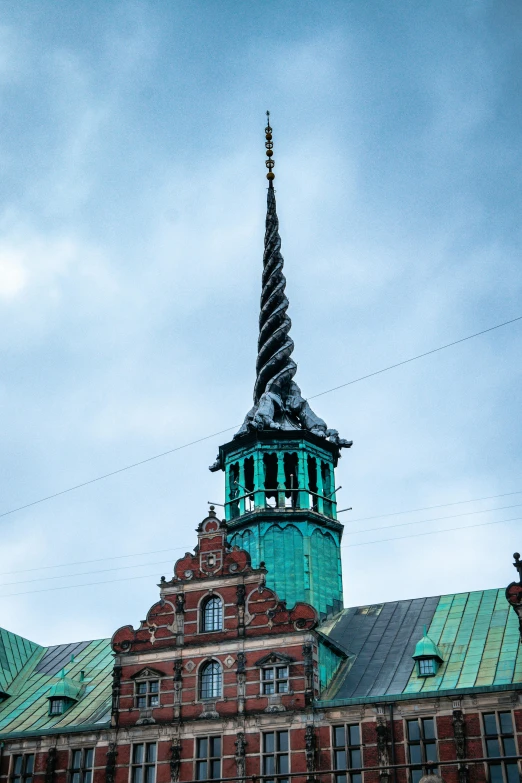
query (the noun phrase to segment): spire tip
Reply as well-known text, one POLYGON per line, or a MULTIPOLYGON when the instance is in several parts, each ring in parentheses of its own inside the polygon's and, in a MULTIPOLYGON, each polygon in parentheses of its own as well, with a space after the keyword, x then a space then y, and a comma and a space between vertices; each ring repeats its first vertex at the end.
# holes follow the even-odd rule
POLYGON ((270 113, 267 109, 266 116, 267 114, 267 124, 265 128, 265 143, 267 160, 266 161, 266 166, 269 170, 266 176, 269 181, 269 187, 273 187, 273 182, 275 175, 272 170, 275 164, 273 158, 273 152, 272 129, 270 125, 270 113))

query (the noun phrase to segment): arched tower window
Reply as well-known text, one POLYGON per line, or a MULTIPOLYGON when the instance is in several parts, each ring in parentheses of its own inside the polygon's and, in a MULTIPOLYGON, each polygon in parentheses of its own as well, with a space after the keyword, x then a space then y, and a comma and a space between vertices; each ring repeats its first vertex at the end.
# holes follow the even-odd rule
POLYGON ((214 699, 222 696, 222 669, 218 662, 213 660, 203 665, 200 671, 200 677, 199 694, 201 699, 214 699))
POLYGON ((219 631, 223 629, 223 605, 221 599, 216 596, 212 596, 202 605, 201 622, 201 631, 206 632, 219 631))

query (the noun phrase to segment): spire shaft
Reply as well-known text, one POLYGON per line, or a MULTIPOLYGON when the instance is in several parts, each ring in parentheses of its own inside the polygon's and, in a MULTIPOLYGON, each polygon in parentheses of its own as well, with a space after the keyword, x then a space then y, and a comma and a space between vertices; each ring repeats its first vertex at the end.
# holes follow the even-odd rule
POLYGON ((267 197, 267 209, 263 264, 261 307, 259 322, 258 356, 256 366, 257 375, 254 391, 254 401, 257 405, 263 393, 275 387, 279 390, 285 390, 295 375, 297 367, 291 356, 295 347, 290 335, 291 321, 287 313, 289 303, 285 294, 286 280, 283 271, 284 260, 281 251, 281 243, 273 183, 270 179, 267 197))

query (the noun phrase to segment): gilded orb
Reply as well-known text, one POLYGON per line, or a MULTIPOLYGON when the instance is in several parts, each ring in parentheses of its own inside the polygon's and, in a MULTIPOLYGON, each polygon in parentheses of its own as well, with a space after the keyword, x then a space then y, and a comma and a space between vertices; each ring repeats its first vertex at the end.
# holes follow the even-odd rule
POLYGON ((273 155, 273 151, 272 149, 268 149, 266 152, 266 154, 268 157, 272 157, 273 155))
POLYGON ((272 135, 271 133, 267 133, 266 136, 266 140, 271 141, 272 139, 272 135))
POLYGON ((275 174, 272 172, 268 172, 266 176, 269 181, 271 181, 275 179, 275 174))

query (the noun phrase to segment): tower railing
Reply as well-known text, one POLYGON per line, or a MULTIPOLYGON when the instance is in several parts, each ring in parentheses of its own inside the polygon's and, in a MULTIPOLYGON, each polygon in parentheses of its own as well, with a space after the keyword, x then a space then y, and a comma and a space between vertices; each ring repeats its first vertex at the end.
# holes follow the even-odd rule
POLYGON ((309 489, 300 487, 290 488, 282 485, 275 488, 252 489, 225 501, 224 507, 230 511, 226 518, 235 519, 244 514, 263 509, 300 510, 311 510, 329 517, 335 520, 337 504, 334 492, 327 496, 309 489))

